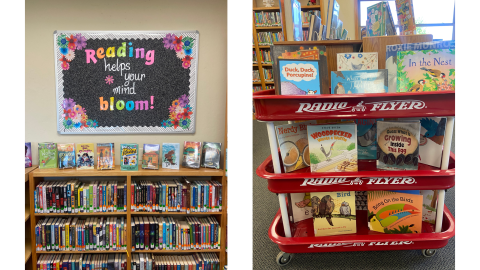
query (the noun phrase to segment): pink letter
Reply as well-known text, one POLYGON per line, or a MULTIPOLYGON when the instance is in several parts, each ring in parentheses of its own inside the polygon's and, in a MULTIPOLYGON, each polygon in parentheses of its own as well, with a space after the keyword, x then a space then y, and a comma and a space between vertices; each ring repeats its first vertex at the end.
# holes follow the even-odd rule
POLYGON ((148 65, 152 65, 154 62, 154 50, 149 50, 146 55, 147 62, 146 60, 145 64, 148 65))
POLYGON ((86 63, 90 63, 90 58, 95 64, 97 61, 94 56, 95 55, 95 51, 91 49, 85 49, 86 55, 86 63))

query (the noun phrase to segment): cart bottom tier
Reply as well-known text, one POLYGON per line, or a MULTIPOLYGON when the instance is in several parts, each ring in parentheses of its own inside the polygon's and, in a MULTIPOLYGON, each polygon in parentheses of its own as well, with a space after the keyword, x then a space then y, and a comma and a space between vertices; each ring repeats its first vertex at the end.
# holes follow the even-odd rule
POLYGON ((272 241, 278 245, 281 251, 288 253, 306 253, 329 252, 365 251, 386 250, 403 250, 426 249, 438 249, 447 245, 449 239, 453 237, 455 233, 454 226, 454 218, 445 205, 444 211, 442 229, 441 233, 434 233, 431 227, 427 222, 423 224, 422 233, 414 234, 385 234, 368 230, 367 223, 367 212, 358 210, 357 213, 357 233, 332 236, 315 237, 313 234, 313 222, 311 218, 300 222, 294 226, 292 237, 285 237, 283 225, 280 210, 277 213, 269 229, 269 236, 272 241))

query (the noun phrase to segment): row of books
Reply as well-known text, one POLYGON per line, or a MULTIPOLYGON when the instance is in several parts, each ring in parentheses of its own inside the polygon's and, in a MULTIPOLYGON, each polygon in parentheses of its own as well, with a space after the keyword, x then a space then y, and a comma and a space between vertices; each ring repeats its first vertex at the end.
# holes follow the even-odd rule
POLYGON ((282 26, 281 19, 281 13, 279 12, 267 12, 261 11, 263 12, 254 12, 255 22, 255 26, 258 27, 282 26))
POLYGON ((127 191, 125 182, 111 181, 103 181, 81 182, 79 180, 59 181, 45 181, 38 184, 34 191, 34 199, 35 213, 70 213, 68 214, 81 213, 112 212, 126 212, 127 206, 127 191))
POLYGON ((127 254, 83 254, 41 254, 37 260, 36 265, 36 269, 67 269, 71 270, 76 269, 102 269, 123 270, 127 270, 127 254))
POLYGON ((136 253, 132 254, 131 269, 134 270, 165 270, 170 269, 193 270, 220 270, 220 265, 218 255, 215 253, 197 253, 186 255, 156 255, 148 253, 136 253))
POLYGON ((80 219, 76 217, 62 218, 64 217, 52 217, 40 219, 35 226, 36 241, 36 251, 77 251, 100 250, 125 250, 127 247, 126 219, 123 217, 92 217, 84 219, 80 219))
MULTIPOLYGON (((39 157, 39 169, 52 168, 59 168, 63 169, 70 168, 76 168, 79 170, 90 169, 94 169, 95 152, 93 143, 77 143, 76 145, 72 143, 38 143, 39 157)), ((184 141, 182 166, 188 168, 200 168, 200 167, 220 169, 221 143, 184 141)), ((173 169, 180 169, 180 143, 162 143, 162 153, 160 156, 160 144, 143 144, 142 169, 159 169, 161 164, 162 168, 173 169)), ((138 144, 120 144, 121 170, 130 171, 138 171, 139 162, 139 151, 138 144)), ((97 143, 97 169, 115 169, 115 147, 114 143, 97 143)), ((26 160, 25 164, 27 168, 27 157, 30 161, 28 164, 31 166, 31 143, 25 143, 26 151, 26 160)))
POLYGON ((271 85, 267 85, 266 84, 265 89, 264 88, 263 90, 261 86, 253 86, 253 92, 255 92, 265 90, 270 90, 275 88, 271 85))
POLYGON ((257 70, 253 70, 252 73, 252 81, 255 82, 261 82, 260 74, 258 68, 257 70))
POLYGON ((273 82, 274 78, 273 80, 273 73, 272 69, 270 69, 264 68, 263 70, 264 76, 264 80, 267 82, 273 82))
MULTIPOLYGON (((383 1, 367 7, 366 36, 372 36, 397 35, 389 2, 387 1, 383 1)), ((395 0, 398 22, 400 31, 400 35, 412 35, 416 34, 416 28, 413 4, 411 0, 395 0)))
POLYGON ((132 251, 139 250, 203 250, 220 249, 221 231, 220 225, 216 219, 211 216, 199 218, 186 216, 184 220, 179 220, 172 217, 141 216, 132 218, 131 224, 132 232, 132 251))
POLYGON ((262 49, 260 51, 260 55, 257 57, 256 51, 254 49, 253 54, 253 63, 258 63, 258 61, 259 59, 262 64, 271 64, 272 62, 272 60, 270 54, 270 50, 266 50, 262 49))
POLYGON ((202 181, 204 180, 196 180, 190 181, 185 178, 181 179, 154 181, 143 180, 139 181, 132 181, 132 187, 131 210, 135 212, 183 212, 187 213, 196 212, 218 212, 222 210, 222 184, 214 180, 202 181))
POLYGON ((279 31, 281 32, 259 32, 257 33, 257 37, 258 45, 261 46, 266 46, 273 45, 274 42, 284 41, 284 37, 283 32, 279 31))

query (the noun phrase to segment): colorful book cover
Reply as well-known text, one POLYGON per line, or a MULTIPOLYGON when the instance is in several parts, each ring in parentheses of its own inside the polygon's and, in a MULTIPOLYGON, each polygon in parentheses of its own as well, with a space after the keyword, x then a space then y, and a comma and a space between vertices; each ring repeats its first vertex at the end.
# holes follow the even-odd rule
POLYGON ((325 236, 356 233, 356 220, 355 197, 355 191, 340 191, 336 192, 310 192, 312 209, 314 221, 314 226, 315 236, 325 236))
POLYGON ((432 225, 433 230, 436 222, 436 211, 437 203, 438 191, 436 190, 420 190, 420 194, 423 196, 422 221, 427 222, 432 225))
POLYGON ((200 168, 201 158, 202 148, 202 144, 201 142, 197 142, 185 141, 184 143, 183 158, 182 165, 187 168, 200 168))
POLYGON ((280 85, 280 91, 281 95, 321 95, 321 83, 319 66, 320 64, 318 60, 283 60, 279 59, 278 62, 279 67, 280 85))
POLYGON ((303 41, 303 35, 301 11, 301 5, 299 1, 295 0, 291 0, 292 19, 293 27, 293 35, 294 41, 303 41))
POLYGON ((422 206, 423 196, 419 195, 400 193, 389 191, 368 191, 368 223, 369 229, 377 232, 393 234, 410 233, 422 233, 422 206))
POLYGON ((378 70, 369 70, 347 71, 331 71, 331 88, 332 94, 346 94, 369 93, 384 93, 388 92, 388 75, 386 69, 382 69, 378 70))
POLYGON ((311 200, 311 194, 309 193, 290 193, 289 202, 290 214, 292 217, 292 222, 295 223, 313 217, 312 207, 311 200))
POLYGON ((76 162, 77 170, 90 169, 94 169, 94 144, 92 143, 77 143, 76 146, 76 162))
MULTIPOLYGON (((320 60, 320 78, 327 78, 328 75, 327 70, 327 65, 326 46, 305 47, 301 45, 272 45, 270 49, 273 61, 272 69, 274 74, 274 81, 276 92, 276 94, 282 94, 280 91, 280 76, 279 71, 278 60, 284 59, 301 60, 320 60)), ((329 86, 327 80, 322 80, 321 90, 321 94, 329 94, 329 86)), ((305 93, 301 92, 300 95, 305 93)))
POLYGON ((114 157, 115 159, 114 147, 114 143, 97 143, 97 166, 98 170, 110 169, 114 169, 115 168, 115 164, 114 157))
POLYGON ((283 165, 286 173, 290 172, 310 166, 310 155, 308 142, 307 125, 317 125, 315 120, 291 124, 283 125, 275 127, 278 142, 280 149, 283 165))
POLYGON ((32 167, 32 154, 31 143, 29 142, 25 142, 25 168, 30 167, 32 167))
POLYGON ((368 210, 367 205, 367 191, 355 191, 355 202, 356 210, 368 210))
POLYGON ((385 28, 387 36, 396 35, 397 35, 396 28, 394 22, 393 17, 389 3, 387 2, 385 15, 386 15, 385 19, 386 23, 386 28, 385 28))
POLYGON ((39 167, 40 169, 47 168, 57 168, 57 144, 55 143, 40 143, 38 144, 39 154, 39 167))
POLYGON ((217 169, 220 169, 221 146, 221 143, 204 142, 203 145, 202 162, 201 167, 217 169))
POLYGON ((420 144, 419 155, 419 163, 426 164, 435 167, 440 168, 441 164, 442 155, 444 142, 445 131, 446 127, 446 117, 425 117, 423 118, 413 118, 399 119, 399 121, 420 121, 421 128, 420 135, 419 146, 420 144))
POLYGON ((413 51, 422 50, 445 49, 455 49, 455 41, 453 40, 451 41, 435 41, 431 42, 411 43, 391 45, 386 45, 386 68, 388 71, 388 86, 389 92, 397 92, 397 51, 413 51))
POLYGON ((386 33, 386 8, 387 2, 383 1, 368 7, 367 8, 367 36, 384 36, 386 33))
POLYGON ((159 169, 159 165, 160 145, 158 144, 144 144, 143 149, 143 155, 142 168, 147 169, 159 169))
POLYGON ((180 146, 180 144, 178 143, 163 143, 162 148, 162 168, 173 169, 179 169, 180 146))
POLYGON ((378 140, 377 155, 377 170, 417 170, 418 168, 419 157, 420 121, 401 121, 377 121, 377 136, 378 140))
POLYGON ((432 50, 410 51, 397 51, 397 92, 411 92, 434 91, 455 91, 455 49, 430 49, 432 50))
POLYGON ((75 156, 75 145, 72 143, 66 143, 64 144, 57 144, 58 156, 58 168, 62 169, 69 168, 74 168, 76 159, 75 156))
POLYGON ((353 119, 357 126, 357 135, 358 159, 367 160, 376 160, 377 156, 377 129, 376 122, 379 120, 384 120, 381 118, 379 119, 353 119))
POLYGON ((337 71, 360 70, 378 70, 378 52, 365 52, 363 53, 337 53, 337 71))
POLYGON ((398 20, 401 35, 415 35, 416 33, 416 26, 415 21, 414 10, 412 0, 395 0, 398 20))
POLYGON ((310 152, 310 163, 311 172, 330 172, 328 171, 343 172, 358 171, 357 150, 357 144, 356 123, 340 123, 338 124, 313 125, 307 126, 309 150, 310 152))
POLYGON ((121 144, 120 147, 121 152, 120 155, 121 161, 121 165, 120 167, 122 171, 138 171, 138 144, 121 144))

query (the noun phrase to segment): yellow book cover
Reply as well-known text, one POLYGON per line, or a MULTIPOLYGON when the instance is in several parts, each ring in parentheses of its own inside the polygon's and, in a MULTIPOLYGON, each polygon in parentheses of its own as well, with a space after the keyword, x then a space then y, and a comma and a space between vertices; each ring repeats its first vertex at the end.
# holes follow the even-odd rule
POLYGON ((422 210, 423 196, 419 195, 386 191, 368 191, 367 201, 368 207, 368 225, 371 230, 384 233, 396 234, 405 233, 421 233, 422 225, 422 210))
POLYGON ((355 197, 355 191, 341 191, 337 192, 310 192, 312 209, 314 221, 314 228, 315 236, 326 236, 356 233, 356 220, 355 197))
POLYGON ((76 146, 76 160, 77 170, 90 169, 94 169, 94 144, 92 143, 77 143, 76 146))

